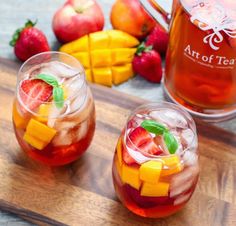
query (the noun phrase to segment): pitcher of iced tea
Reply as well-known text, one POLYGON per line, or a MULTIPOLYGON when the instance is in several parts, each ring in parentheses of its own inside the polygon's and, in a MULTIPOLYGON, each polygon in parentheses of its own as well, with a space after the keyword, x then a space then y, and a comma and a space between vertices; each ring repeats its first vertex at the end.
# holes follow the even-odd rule
POLYGON ((195 116, 208 121, 222 121, 236 116, 236 1, 232 0, 173 0, 172 13, 167 13, 157 0, 140 0, 145 9, 156 19, 159 11, 167 24, 169 24, 169 44, 166 57, 166 63, 164 85, 164 90, 167 98, 176 103, 180 104, 195 116))

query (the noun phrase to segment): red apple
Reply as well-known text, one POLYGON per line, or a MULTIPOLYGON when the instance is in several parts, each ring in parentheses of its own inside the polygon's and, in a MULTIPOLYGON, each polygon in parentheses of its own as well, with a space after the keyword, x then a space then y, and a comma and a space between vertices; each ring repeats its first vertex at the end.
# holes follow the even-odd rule
POLYGON ((69 42, 79 38, 87 34, 98 31, 102 30, 104 26, 104 16, 102 11, 98 3, 94 0, 68 0, 54 15, 52 24, 53 30, 58 40, 63 43, 69 42))

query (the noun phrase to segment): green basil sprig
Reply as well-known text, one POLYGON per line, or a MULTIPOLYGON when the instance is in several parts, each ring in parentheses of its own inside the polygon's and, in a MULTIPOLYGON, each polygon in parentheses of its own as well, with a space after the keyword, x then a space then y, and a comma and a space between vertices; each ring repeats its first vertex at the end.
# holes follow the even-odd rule
POLYGON ((164 125, 153 120, 144 120, 141 124, 141 126, 149 132, 153 133, 157 135, 163 135, 164 141, 167 147, 170 154, 174 154, 178 148, 178 143, 176 139, 173 135, 164 125))
POLYGON ((35 77, 38 79, 40 79, 42 80, 53 87, 53 98, 55 102, 56 107, 58 108, 62 108, 64 105, 64 92, 62 88, 59 84, 56 78, 50 75, 43 74, 39 74, 35 77))

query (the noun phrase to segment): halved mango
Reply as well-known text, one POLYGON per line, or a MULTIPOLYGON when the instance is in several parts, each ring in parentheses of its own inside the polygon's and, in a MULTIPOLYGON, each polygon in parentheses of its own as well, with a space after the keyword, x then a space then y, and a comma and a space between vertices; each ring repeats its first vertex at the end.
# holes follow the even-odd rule
POLYGON ((125 64, 127 65, 118 66, 114 66, 110 69, 112 69, 112 75, 113 83, 116 85, 118 85, 126 81, 132 77, 134 76, 133 67, 132 69, 132 64, 125 64))
POLYGON ((123 164, 122 169, 122 179, 123 183, 126 183, 138 190, 141 185, 141 181, 139 177, 139 169, 134 167, 128 166, 125 164, 123 164))
POLYGON ((25 133, 23 137, 24 140, 28 143, 35 148, 39 150, 41 150, 45 147, 46 147, 48 143, 42 141, 26 133, 25 133))
POLYGON ((56 134, 57 131, 55 129, 51 128, 40 122, 32 118, 29 122, 26 129, 26 134, 31 136, 46 143, 49 143, 56 134))
POLYGON ((183 167, 178 156, 176 155, 170 155, 172 156, 164 157, 162 158, 163 162, 163 169, 161 173, 161 176, 165 176, 175 174, 181 171, 182 171, 183 167))
POLYGON ((76 39, 76 40, 63 45, 61 47, 59 50, 59 51, 64 52, 69 54, 77 52, 88 52, 89 50, 89 40, 88 35, 86 35, 78 39, 76 39))
POLYGON ((157 197, 164 196, 168 196, 169 187, 169 183, 160 182, 155 184, 150 183, 146 182, 143 182, 143 184, 141 190, 141 194, 142 196, 157 197))
POLYGON ((91 57, 91 63, 93 67, 106 67, 112 65, 111 53, 110 49, 103 49, 101 50, 95 50, 91 51, 90 55, 91 57))
POLYGON ((75 53, 70 54, 80 61, 81 64, 86 68, 90 68, 90 59, 89 52, 79 52, 75 53))
POLYGON ((112 72, 110 68, 108 67, 104 68, 95 68, 92 70, 93 74, 93 78, 95 83, 108 86, 111 87, 112 85, 112 72))
POLYGON ((109 47, 109 37, 108 33, 103 31, 99 31, 99 32, 90 33, 89 36, 90 50, 101 49, 108 49, 109 47))
POLYGON ((149 161, 144 163, 143 163, 140 168, 140 179, 146 182, 153 183, 157 183, 159 179, 162 168, 162 162, 156 161, 149 161))
POLYGON ((14 102, 13 109, 13 121, 15 125, 16 128, 20 128, 22 129, 26 128, 27 125, 29 120, 26 118, 20 115, 20 114, 17 109, 16 105, 14 102))
POLYGON ((87 81, 92 82, 93 81, 92 72, 90 69, 86 69, 85 72, 85 76, 87 81))
POLYGON ((134 57, 135 51, 136 53, 136 48, 115 48, 117 49, 112 49, 111 51, 112 65, 119 65, 124 64, 131 63, 134 57))

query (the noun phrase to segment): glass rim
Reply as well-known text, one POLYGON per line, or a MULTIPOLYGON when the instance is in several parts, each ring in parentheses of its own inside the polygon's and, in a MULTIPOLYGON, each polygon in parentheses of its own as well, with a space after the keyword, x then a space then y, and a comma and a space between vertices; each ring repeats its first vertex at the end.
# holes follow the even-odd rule
MULTIPOLYGON (((182 113, 180 114, 185 116, 184 117, 188 123, 189 124, 188 120, 189 121, 191 122, 191 127, 193 128, 189 128, 192 130, 194 136, 193 137, 189 145, 178 153, 178 157, 179 156, 183 153, 184 153, 193 145, 196 140, 197 142, 197 131, 195 122, 191 115, 184 109, 180 106, 179 105, 164 101, 161 101, 157 102, 149 102, 141 105, 133 110, 130 114, 126 122, 125 131, 124 130, 126 139, 128 139, 129 143, 137 150, 141 153, 143 153, 144 152, 132 142, 129 136, 128 131, 128 123, 136 113, 142 109, 146 109, 150 108, 151 110, 151 107, 156 108, 156 110, 161 109, 170 109, 178 112, 179 111, 182 113)), ((159 155, 156 155, 148 154, 149 157, 154 159, 163 158, 167 158, 174 155, 176 154, 159 155)), ((127 142, 125 142, 126 144, 127 146, 127 142)), ((154 119, 153 119, 153 120, 157 121, 154 119)), ((197 149, 197 144, 196 147, 197 149)))
MULTIPOLYGON (((22 94, 24 95, 31 100, 41 104, 49 105, 55 104, 53 105, 59 104, 63 102, 64 104, 72 99, 73 99, 80 95, 81 90, 87 85, 85 77, 85 71, 83 65, 74 57, 66 53, 57 51, 46 51, 48 52, 44 52, 36 54, 32 56, 23 63, 19 69, 17 75, 16 93, 16 97, 17 99, 24 108, 29 112, 34 115, 42 117, 46 117, 47 116, 42 116, 31 110, 23 103, 20 96, 20 92, 24 93, 22 94), (62 101, 45 101, 37 100, 36 98, 32 98, 21 89, 21 84, 24 79, 20 79, 20 74, 21 74, 24 67, 32 60, 37 58, 38 57, 45 55, 63 55, 71 59, 78 64, 78 66, 82 70, 71 77, 81 77, 82 83, 75 95, 69 97, 62 101)), ((44 61, 40 62, 43 63, 53 62, 54 61, 42 62, 44 61)), ((61 62, 62 63, 66 65, 68 65, 67 63, 61 62)), ((87 91, 86 93, 86 95, 85 100, 87 96, 87 91)))

